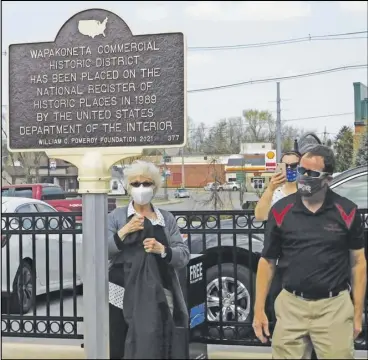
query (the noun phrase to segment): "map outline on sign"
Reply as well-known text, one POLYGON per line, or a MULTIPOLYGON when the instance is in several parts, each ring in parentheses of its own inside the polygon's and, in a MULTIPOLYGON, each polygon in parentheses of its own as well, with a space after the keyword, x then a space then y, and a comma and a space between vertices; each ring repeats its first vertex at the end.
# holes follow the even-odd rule
POLYGON ((78 30, 82 35, 89 36, 93 39, 98 35, 102 35, 106 37, 105 33, 108 17, 107 17, 101 22, 98 20, 79 20, 78 23, 78 30))

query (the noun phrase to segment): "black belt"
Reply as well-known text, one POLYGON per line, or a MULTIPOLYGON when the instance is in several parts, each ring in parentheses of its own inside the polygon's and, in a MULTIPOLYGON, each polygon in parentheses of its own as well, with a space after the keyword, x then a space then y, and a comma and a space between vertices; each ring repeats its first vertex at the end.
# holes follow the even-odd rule
POLYGON ((348 285, 342 285, 330 291, 318 292, 304 292, 295 290, 287 286, 284 287, 285 290, 294 295, 302 298, 308 300, 318 300, 330 298, 335 297, 341 292, 350 288, 348 285))

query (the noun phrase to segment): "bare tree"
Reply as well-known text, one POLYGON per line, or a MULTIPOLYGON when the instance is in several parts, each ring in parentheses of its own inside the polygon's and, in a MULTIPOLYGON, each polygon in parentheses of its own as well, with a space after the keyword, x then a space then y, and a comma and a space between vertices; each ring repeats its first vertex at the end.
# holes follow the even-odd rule
POLYGON ((213 155, 208 161, 208 176, 205 183, 213 183, 214 187, 207 196, 203 197, 198 196, 198 199, 193 200, 202 207, 209 207, 214 210, 225 209, 234 209, 232 202, 231 192, 227 192, 219 191, 218 185, 222 183, 224 174, 221 170, 218 157, 213 155))
POLYGON ((217 168, 218 159, 216 158, 212 158, 209 163, 210 177, 214 185, 213 191, 210 192, 210 196, 206 199, 201 201, 201 203, 205 206, 211 205, 211 208, 214 208, 214 210, 218 210, 219 208, 223 208, 223 204, 224 205, 218 190, 218 184, 220 184, 221 180, 221 178, 217 168))
MULTIPOLYGON (((21 167, 23 170, 23 175, 27 183, 39 182, 40 178, 39 171, 42 159, 48 156, 43 152, 15 152, 13 153, 8 150, 6 145, 8 140, 8 135, 6 132, 6 110, 3 106, 2 117, 2 157, 5 157, 6 161, 3 162, 9 167, 15 169, 21 167)), ((3 175, 2 177, 4 181, 5 180, 3 175)))

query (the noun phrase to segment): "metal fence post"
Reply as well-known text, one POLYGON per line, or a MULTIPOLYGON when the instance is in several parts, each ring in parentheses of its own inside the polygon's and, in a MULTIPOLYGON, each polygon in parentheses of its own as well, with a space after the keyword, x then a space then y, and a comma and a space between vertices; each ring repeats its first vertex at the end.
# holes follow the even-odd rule
POLYGON ((107 194, 83 194, 83 281, 84 285, 83 294, 84 316, 84 346, 87 359, 104 359, 109 358, 109 322, 108 287, 108 270, 107 237, 107 194))

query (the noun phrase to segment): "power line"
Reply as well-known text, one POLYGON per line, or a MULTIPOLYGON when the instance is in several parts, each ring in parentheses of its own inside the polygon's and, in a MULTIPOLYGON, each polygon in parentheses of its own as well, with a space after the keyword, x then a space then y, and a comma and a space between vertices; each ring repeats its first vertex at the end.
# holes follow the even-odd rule
MULTIPOLYGON (((310 35, 303 37, 286 39, 282 40, 272 41, 253 43, 244 44, 228 45, 210 46, 206 46, 188 47, 188 51, 206 51, 225 50, 229 50, 242 49, 264 47, 282 45, 311 41, 347 40, 358 39, 367 39, 367 36, 355 36, 353 35, 367 34, 368 31, 357 31, 355 32, 351 32, 339 33, 320 35, 310 35)), ((3 50, 2 55, 6 56, 7 52, 3 50)))
POLYGON ((331 114, 316 116, 300 118, 289 119, 283 120, 284 122, 297 121, 313 119, 319 118, 332 117, 343 116, 355 114, 352 112, 349 112, 345 113, 331 114))
POLYGON ((368 64, 361 64, 359 65, 347 65, 335 68, 331 68, 323 70, 300 74, 287 76, 277 77, 263 79, 251 80, 235 83, 229 84, 197 89, 188 90, 188 93, 192 93, 208 91, 223 89, 230 88, 247 85, 261 83, 273 82, 283 80, 287 80, 299 78, 320 75, 340 71, 356 69, 364 68, 368 66, 368 64))
POLYGON ((357 39, 368 38, 363 36, 357 37, 351 35, 367 34, 368 31, 356 31, 358 32, 353 32, 339 33, 323 35, 317 35, 313 36, 309 34, 308 36, 303 37, 272 41, 253 43, 244 44, 228 45, 212 46, 192 47, 188 47, 188 50, 193 51, 206 51, 227 50, 244 49, 265 47, 290 44, 304 42, 308 41, 323 40, 336 40, 357 39))
MULTIPOLYGON (((347 112, 343 113, 337 113, 331 114, 319 115, 307 117, 295 118, 282 120, 282 122, 299 121, 314 119, 332 117, 338 117, 343 116, 352 115, 355 113, 351 112, 347 112)), ((209 127, 205 127, 189 128, 188 131, 192 131, 205 130, 211 130, 217 128, 217 125, 216 125, 209 127)), ((243 123, 243 118, 242 120, 242 124, 233 124, 232 127, 234 128, 238 128, 249 125, 247 123, 243 123)), ((240 115, 239 118, 241 118, 240 115)))

